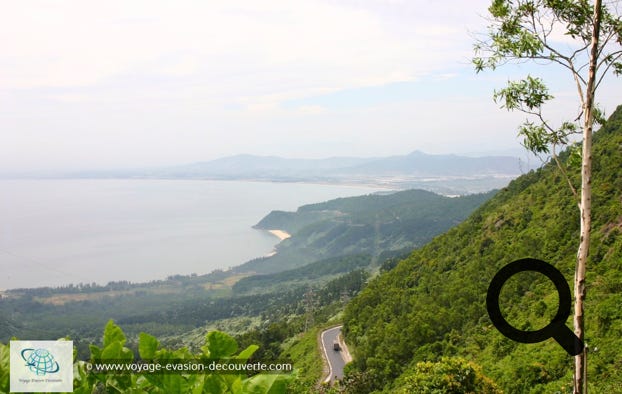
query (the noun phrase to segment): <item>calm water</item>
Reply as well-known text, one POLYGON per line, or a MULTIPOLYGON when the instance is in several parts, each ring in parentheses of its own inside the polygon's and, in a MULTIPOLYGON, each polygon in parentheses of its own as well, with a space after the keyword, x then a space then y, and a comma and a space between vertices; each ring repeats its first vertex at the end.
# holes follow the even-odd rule
POLYGON ((370 193, 376 189, 359 187, 251 182, 179 180, 0 180, 0 289, 23 287, 54 286, 80 282, 104 284, 114 280, 147 281, 175 274, 208 273, 217 268, 226 269, 270 252, 279 240, 269 233, 250 228, 271 210, 294 210, 301 205, 336 198, 370 193))

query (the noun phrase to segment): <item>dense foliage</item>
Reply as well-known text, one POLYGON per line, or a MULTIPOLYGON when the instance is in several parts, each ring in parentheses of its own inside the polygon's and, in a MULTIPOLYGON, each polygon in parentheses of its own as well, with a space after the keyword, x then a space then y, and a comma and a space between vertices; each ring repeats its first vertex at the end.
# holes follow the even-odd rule
POLYGON ((295 301, 300 307, 297 314, 285 314, 278 311, 268 310, 262 314, 264 324, 256 329, 250 330, 238 336, 238 340, 242 345, 259 344, 260 348, 257 353, 263 359, 277 360, 282 356, 284 350, 282 346, 288 339, 296 336, 310 327, 304 327, 311 322, 322 323, 341 310, 346 302, 360 292, 367 282, 369 275, 366 270, 358 269, 338 277, 315 289, 309 287, 304 295, 303 299, 295 301))
POLYGON ((433 394, 438 393, 467 394, 473 393, 482 394, 501 394, 502 392, 492 381, 481 373, 480 367, 471 362, 461 358, 453 358, 443 357, 440 361, 434 362, 429 361, 425 362, 420 362, 415 365, 412 371, 408 371, 396 382, 394 392, 402 394, 433 394))
POLYGON ((371 262, 371 256, 367 255, 353 255, 349 256, 342 256, 319 261, 294 269, 271 274, 259 275, 243 278, 234 284, 233 291, 237 293, 247 292, 251 290, 264 290, 269 289, 273 286, 282 286, 286 281, 291 284, 310 283, 322 277, 349 272, 361 268, 367 268, 371 262))
MULTIPOLYGON (((350 375, 370 383, 366 391, 381 390, 391 393, 396 378, 405 382, 420 361, 439 361, 442 356, 461 356, 481 365, 484 373, 492 378, 507 393, 566 393, 572 385, 572 358, 552 339, 536 344, 519 344, 504 337, 492 326, 485 308, 485 296, 490 280, 501 267, 518 258, 533 257, 548 261, 559 269, 570 282, 573 278, 578 228, 575 202, 556 166, 549 164, 538 170, 521 176, 477 210, 467 220, 418 250, 391 270, 372 281, 346 308, 344 328, 347 340, 355 346, 355 363, 350 369, 350 375)), ((595 134, 593 157, 593 221, 592 244, 588 275, 588 296, 586 308, 586 341, 590 347, 588 380, 591 393, 622 392, 622 297, 622 107, 619 107, 600 131, 595 134)), ((504 313, 515 327, 526 330, 540 329, 557 307, 557 293, 545 277, 537 275, 508 282, 500 295, 504 313)), ((566 163, 568 174, 576 180, 579 170, 566 163)), ((559 157, 566 162, 567 153, 559 157)))
MULTIPOLYGON (((159 341, 149 334, 141 333, 138 345, 138 359, 130 348, 125 347, 127 338, 120 327, 109 321, 105 328, 103 338, 103 346, 90 345, 91 355, 89 361, 74 361, 74 393, 82 394, 101 393, 196 393, 225 394, 258 393, 284 393, 292 376, 280 374, 258 374, 253 376, 231 373, 224 374, 214 373, 189 373, 167 374, 133 373, 96 373, 88 367, 97 363, 130 363, 141 361, 162 363, 207 362, 211 360, 218 360, 222 362, 246 362, 258 348, 254 344, 238 353, 238 346, 235 340, 227 334, 216 331, 208 333, 205 338, 205 343, 200 354, 193 354, 186 348, 173 350, 161 348, 159 341)), ((0 393, 9 393, 9 345, 0 344, 0 393)))
POLYGON ((141 331, 150 331, 157 335, 169 335, 178 334, 204 325, 211 321, 240 316, 257 316, 269 309, 279 309, 284 313, 293 313, 297 307, 296 302, 301 299, 305 289, 297 288, 258 295, 249 295, 237 297, 217 297, 207 292, 188 288, 185 294, 161 294, 153 293, 110 296, 96 300, 72 301, 57 305, 47 303, 28 297, 12 298, 0 301, 0 314, 7 316, 7 321, 0 324, 0 339, 6 340, 13 335, 24 337, 35 337, 41 339, 52 339, 68 335, 74 338, 94 338, 95 332, 111 318, 123 325, 131 336, 135 336, 141 331))
POLYGON ((277 254, 273 257, 255 260, 234 269, 238 271, 254 271, 264 273, 270 273, 298 267, 319 260, 346 254, 359 254, 363 253, 377 256, 384 251, 418 247, 465 219, 475 209, 492 196, 494 192, 450 198, 422 190, 408 190, 386 194, 375 194, 357 197, 341 198, 321 203, 302 206, 295 212, 273 211, 259 222, 256 227, 266 229, 281 229, 291 233, 292 237, 279 244, 277 254))

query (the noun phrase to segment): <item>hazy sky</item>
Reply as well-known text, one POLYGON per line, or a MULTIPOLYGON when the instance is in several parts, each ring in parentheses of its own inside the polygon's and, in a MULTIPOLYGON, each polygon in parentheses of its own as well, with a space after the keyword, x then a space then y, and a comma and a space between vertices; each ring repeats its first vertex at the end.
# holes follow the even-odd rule
MULTIPOLYGON (((506 112, 491 101, 492 90, 523 73, 513 67, 476 76, 470 63, 474 32, 484 32, 487 1, 370 0, 334 1, 273 0, 227 1, 200 0, 0 1, 0 172, 20 170, 109 168, 182 164, 241 153, 294 157, 375 156, 407 153, 416 149, 432 153, 503 152, 520 148, 515 131, 523 116, 506 112)), ((576 110, 571 76, 552 69, 540 69, 561 102, 550 109, 554 119, 566 110, 576 110)), ((621 102, 622 81, 610 79, 601 92, 600 101, 608 114, 621 102)))

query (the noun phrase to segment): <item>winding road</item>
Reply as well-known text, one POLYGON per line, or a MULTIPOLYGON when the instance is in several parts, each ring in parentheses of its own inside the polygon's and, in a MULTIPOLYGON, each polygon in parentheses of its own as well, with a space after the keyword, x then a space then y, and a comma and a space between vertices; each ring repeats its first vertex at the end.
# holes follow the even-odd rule
POLYGON ((328 364, 328 374, 323 383, 334 383, 335 379, 340 380, 342 379, 344 374, 343 372, 346 360, 349 356, 347 353, 347 348, 344 348, 344 345, 343 341, 339 341, 341 345, 342 349, 338 351, 333 349, 333 343, 338 340, 338 338, 341 332, 342 326, 337 326, 321 332, 321 346, 325 355, 325 358, 328 364))

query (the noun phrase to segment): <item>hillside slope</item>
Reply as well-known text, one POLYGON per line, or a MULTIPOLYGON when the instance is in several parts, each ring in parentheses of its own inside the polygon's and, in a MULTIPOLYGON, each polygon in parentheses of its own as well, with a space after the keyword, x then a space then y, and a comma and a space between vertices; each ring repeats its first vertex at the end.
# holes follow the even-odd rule
POLYGON ((385 195, 370 195, 336 199, 326 202, 302 206, 295 212, 272 211, 254 227, 262 229, 281 229, 291 233, 292 237, 279 244, 276 255, 269 258, 252 261, 235 268, 238 271, 254 271, 262 273, 271 273, 299 267, 308 263, 337 256, 366 253, 375 257, 384 251, 418 247, 465 219, 472 212, 485 201, 489 199, 496 191, 453 198, 443 196, 422 190, 408 190, 385 195))
MULTIPOLYGON (((355 347, 355 362, 349 370, 350 382, 367 382, 356 387, 389 392, 401 391, 416 372, 416 363, 426 360, 435 361, 444 356, 462 357, 475 362, 507 393, 544 393, 569 392, 572 376, 572 358, 552 339, 536 344, 519 344, 502 336, 492 325, 485 308, 486 291, 493 276, 501 267, 519 258, 532 257, 550 262, 563 273, 572 288, 579 225, 578 210, 566 183, 555 166, 548 165, 518 178, 472 214, 467 220, 414 252, 394 269, 372 281, 345 309, 345 338, 355 347)), ((587 278, 586 341, 594 351, 588 356, 590 393, 622 393, 622 275, 622 106, 617 109, 603 128, 595 134, 593 158, 594 177, 592 244, 587 278)), ((501 295, 502 310, 510 323, 523 330, 534 330, 545 326, 557 309, 557 294, 552 284, 543 275, 522 273, 506 283, 501 295)), ((569 168, 574 184, 579 183, 578 168, 569 168)))

